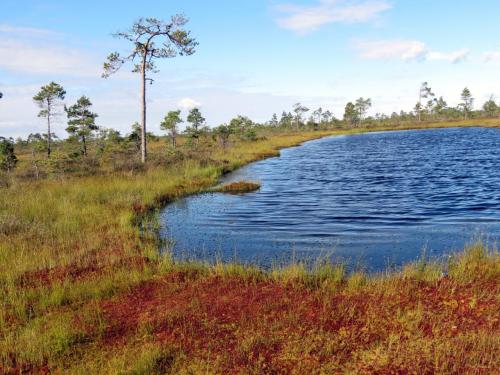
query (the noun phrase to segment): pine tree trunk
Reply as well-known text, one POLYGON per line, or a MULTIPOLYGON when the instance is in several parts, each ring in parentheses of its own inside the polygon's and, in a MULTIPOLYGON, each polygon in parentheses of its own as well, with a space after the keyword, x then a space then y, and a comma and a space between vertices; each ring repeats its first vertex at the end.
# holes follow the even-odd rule
POLYGON ((82 136, 83 148, 83 154, 86 158, 87 154, 86 140, 85 136, 82 136))
POLYGON ((141 95, 142 115, 141 122, 142 120, 141 127, 141 163, 145 163, 147 158, 146 145, 147 147, 146 140, 146 54, 144 54, 142 64, 141 71, 142 77, 141 95))
POLYGON ((48 112, 47 115, 47 126, 48 130, 47 139, 47 156, 50 157, 51 153, 51 133, 50 116, 50 112, 48 112))

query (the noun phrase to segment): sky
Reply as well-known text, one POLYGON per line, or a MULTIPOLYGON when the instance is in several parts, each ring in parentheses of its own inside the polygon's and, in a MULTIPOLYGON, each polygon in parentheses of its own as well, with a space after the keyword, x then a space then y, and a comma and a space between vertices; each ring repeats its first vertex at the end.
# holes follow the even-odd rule
MULTIPOLYGON (((127 52, 130 46, 112 36, 113 32, 127 30, 139 17, 154 17, 167 20, 176 13, 184 13, 189 19, 188 28, 199 43, 195 55, 158 61, 159 73, 154 75, 154 83, 148 87, 148 129, 159 134, 161 118, 170 110, 182 109, 184 117, 190 108, 199 106, 209 126, 216 126, 239 114, 248 116, 257 121, 268 121, 274 112, 290 111, 294 103, 300 102, 311 108, 329 109, 340 119, 346 103, 360 97, 372 97, 371 114, 413 109, 417 100, 420 83, 427 81, 437 96, 443 96, 451 106, 459 104, 461 90, 467 85, 479 106, 493 94, 500 101, 500 1, 496 0, 285 0, 150 0, 146 2, 107 0, 66 1, 60 0, 0 0, 0 90, 4 95, 0 102, 0 136, 16 137, 45 131, 45 122, 36 116, 39 110, 32 99, 41 86, 52 81, 60 83, 67 90, 66 103, 70 105, 84 94, 92 100, 100 126, 128 132, 132 123, 140 119, 140 81, 129 65, 108 79, 101 78, 103 61, 111 51, 127 52)), ((62 114, 56 121, 55 131, 60 137, 65 135, 65 119, 62 114)))

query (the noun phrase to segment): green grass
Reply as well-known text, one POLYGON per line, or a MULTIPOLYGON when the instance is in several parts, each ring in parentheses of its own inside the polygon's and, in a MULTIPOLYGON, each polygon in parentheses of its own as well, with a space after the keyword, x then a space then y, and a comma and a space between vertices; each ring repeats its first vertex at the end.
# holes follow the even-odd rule
MULTIPOLYGON (((398 274, 368 276, 360 272, 347 274, 343 265, 319 262, 312 268, 300 263, 275 268, 268 272, 252 266, 217 262, 213 265, 196 262, 175 262, 169 255, 161 256, 158 250, 156 211, 165 204, 183 196, 204 191, 214 186, 222 174, 255 160, 278 155, 280 148, 294 146, 304 141, 324 136, 387 129, 376 128, 270 135, 265 139, 254 142, 237 141, 227 150, 211 148, 204 151, 210 158, 185 157, 165 167, 157 166, 133 172, 107 173, 102 175, 33 181, 12 178, 7 188, 0 188, 0 373, 4 369, 36 371, 44 368, 63 373, 149 373, 169 371, 173 373, 221 373, 232 361, 217 350, 221 344, 213 338, 196 350, 183 341, 166 343, 157 340, 154 332, 161 324, 146 317, 143 329, 120 344, 102 344, 114 323, 104 306, 152 283, 173 291, 172 299, 180 298, 198 285, 205 294, 203 283, 218 279, 215 285, 233 282, 244 292, 253 288, 273 288, 284 294, 289 288, 306 299, 320 292, 326 320, 329 308, 336 309, 330 298, 346 298, 346 304, 339 313, 354 319, 363 319, 367 328, 379 333, 382 323, 369 311, 361 318, 349 301, 365 294, 369 304, 377 296, 398 296, 402 288, 419 292, 421 283, 434 287, 445 280, 458 288, 465 285, 475 293, 468 303, 480 306, 483 300, 491 301, 492 285, 498 285, 500 266, 498 252, 480 243, 472 245, 446 263, 424 260, 407 266, 398 274), (483 285, 491 286, 481 291, 483 285)), ((325 353, 332 356, 345 345, 356 344, 340 330, 335 337, 320 331, 320 326, 303 327, 305 338, 296 342, 303 350, 284 342, 279 324, 259 327, 255 322, 237 322, 227 326, 207 320, 203 329, 214 326, 221 332, 235 330, 234 336, 245 335, 237 345, 241 371, 270 372, 273 367, 283 369, 283 363, 296 363, 297 369, 317 368, 308 359, 315 357, 322 340, 340 340, 325 353), (270 347, 279 347, 276 362, 264 355, 270 347)), ((422 337, 416 328, 426 310, 417 305, 399 315, 402 324, 416 336, 411 345, 403 344, 398 332, 388 330, 380 344, 361 346, 349 359, 360 364, 374 363, 381 368, 391 363, 404 362, 403 356, 421 356, 436 364, 435 369, 445 372, 453 370, 455 365, 445 358, 449 354, 444 339, 422 337)), ((464 331, 461 341, 456 343, 455 350, 471 347, 470 362, 496 364, 493 358, 486 358, 495 346, 498 335, 487 338, 471 331, 464 331)), ((170 318, 180 335, 189 342, 189 327, 194 323, 188 313, 192 307, 182 307, 170 318)), ((285 322, 295 322, 302 313, 301 300, 281 312, 285 322)), ((411 125, 395 129, 474 125, 470 122, 411 125)), ((224 295, 208 296, 202 293, 198 305, 204 308, 204 298, 212 298, 212 308, 224 303, 224 295)), ((280 301, 270 301, 261 306, 263 314, 272 313, 280 301)), ((290 343, 300 336, 293 328, 302 325, 290 323, 290 343)), ((152 144, 152 154, 163 152, 163 142, 152 144)), ((484 121, 486 126, 499 126, 499 121, 484 121)), ((346 364, 344 370, 356 373, 356 368, 346 364)), ((461 358, 455 368, 465 369, 461 358)), ((159 312, 155 310, 150 314, 159 319, 159 312)), ((335 369, 324 363, 324 371, 335 369)), ((392 308, 387 299, 382 307, 392 308)), ((134 299, 124 306, 134 306, 134 299)), ((435 325, 441 324, 437 315, 435 325)))
POLYGON ((239 194, 246 193, 258 190, 261 186, 260 183, 253 182, 247 181, 241 181, 229 183, 214 187, 214 188, 209 191, 224 193, 235 194, 239 194))

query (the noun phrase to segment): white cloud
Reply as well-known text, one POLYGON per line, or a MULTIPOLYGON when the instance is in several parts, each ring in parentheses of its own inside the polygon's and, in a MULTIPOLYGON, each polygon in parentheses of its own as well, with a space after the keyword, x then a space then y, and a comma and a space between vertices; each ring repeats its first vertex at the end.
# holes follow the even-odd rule
POLYGON ((177 104, 180 108, 184 110, 188 110, 192 109, 196 107, 200 107, 201 105, 201 103, 191 98, 187 97, 185 98, 183 98, 178 101, 177 104))
POLYGON ((426 59, 430 61, 447 61, 454 64, 462 62, 466 60, 470 52, 468 49, 459 49, 461 50, 453 51, 448 53, 438 52, 432 51, 427 54, 426 59))
POLYGON ((483 54, 483 61, 486 62, 500 62, 500 51, 490 51, 483 54))
POLYGON ((70 49, 65 46, 42 45, 28 42, 16 39, 2 39, 0 42, 0 69, 23 73, 34 74, 50 74, 80 76, 98 76, 100 67, 95 63, 92 62, 88 55, 78 50, 70 49))
POLYGON ((427 49, 424 43, 419 41, 405 40, 381 40, 377 41, 358 41, 355 46, 359 53, 360 57, 364 59, 375 60, 381 59, 385 60, 394 59, 399 59, 407 61, 424 59, 427 53, 427 49))
POLYGON ((23 85, 11 86, 1 85, 0 90, 5 95, 0 101, 0 136, 11 136, 15 137, 19 135, 25 136, 32 132, 43 132, 45 128, 43 123, 37 116, 39 109, 33 102, 32 98, 39 88, 39 86, 33 85, 23 85))
POLYGON ((26 35, 31 37, 38 36, 61 36, 62 34, 58 32, 51 30, 37 28, 27 27, 22 27, 14 26, 7 24, 0 24, 0 33, 16 34, 18 36, 22 35, 26 35))
POLYGON ((13 72, 37 75, 45 75, 88 76, 99 76, 100 70, 100 65, 94 57, 89 52, 70 47, 69 42, 63 41, 60 33, 50 30, 26 27, 19 27, 6 24, 0 24, 0 69, 13 72))
POLYGON ((413 40, 380 40, 376 41, 356 41, 355 46, 361 58, 371 60, 392 60, 415 61, 447 61, 451 63, 459 63, 465 61, 469 54, 469 49, 462 49, 448 53, 437 51, 433 51, 429 50, 424 42, 413 40))
POLYGON ((277 10, 287 15, 277 18, 277 22, 280 27, 300 33, 306 33, 314 31, 325 25, 333 23, 355 23, 371 21, 375 19, 383 12, 393 7, 386 0, 369 0, 350 2, 343 0, 320 0, 318 5, 312 6, 299 6, 287 4, 283 4, 277 7, 277 10))

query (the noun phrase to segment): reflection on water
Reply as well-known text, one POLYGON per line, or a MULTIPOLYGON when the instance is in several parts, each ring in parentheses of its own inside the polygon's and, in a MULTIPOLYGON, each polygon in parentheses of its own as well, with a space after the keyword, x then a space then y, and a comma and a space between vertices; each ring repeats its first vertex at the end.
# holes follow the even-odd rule
POLYGON ((430 255, 439 255, 460 249, 476 235, 487 234, 491 242, 500 237, 500 131, 495 129, 471 128, 457 129, 386 132, 327 138, 306 143, 300 147, 283 150, 281 156, 253 163, 225 177, 225 181, 248 179, 261 181, 262 187, 259 191, 243 195, 205 194, 182 199, 166 207, 162 213, 162 235, 173 240, 176 257, 202 258, 212 260, 216 257, 268 265, 278 262, 326 256, 341 259, 351 265, 359 264, 374 272, 418 258, 425 247, 430 255))

